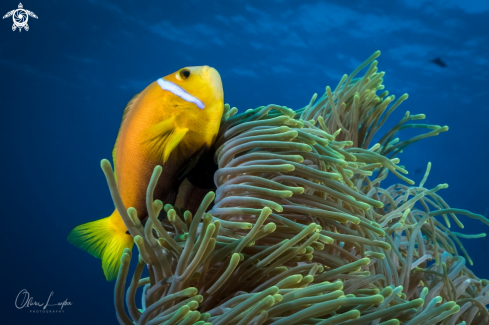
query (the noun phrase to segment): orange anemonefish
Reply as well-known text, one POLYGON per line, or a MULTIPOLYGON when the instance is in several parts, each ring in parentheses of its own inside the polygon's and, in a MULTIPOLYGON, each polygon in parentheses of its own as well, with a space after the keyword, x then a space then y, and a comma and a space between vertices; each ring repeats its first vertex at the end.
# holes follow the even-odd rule
MULTIPOLYGON (((155 190, 155 198, 167 203, 173 204, 183 175, 195 165, 198 157, 213 145, 218 132, 223 112, 223 91, 220 75, 215 69, 207 66, 183 68, 150 84, 140 93, 133 97, 124 110, 121 124, 113 151, 113 160, 115 168, 116 180, 125 208, 134 207, 137 211, 139 219, 144 220, 147 216, 145 198, 146 190, 154 169, 158 165, 162 165, 163 171, 155 190)), ((108 281, 115 279, 119 270, 121 254, 124 248, 133 248, 133 238, 129 235, 122 219, 116 209, 109 217, 77 226, 71 232, 68 237, 69 242, 102 260, 102 268, 108 281)))

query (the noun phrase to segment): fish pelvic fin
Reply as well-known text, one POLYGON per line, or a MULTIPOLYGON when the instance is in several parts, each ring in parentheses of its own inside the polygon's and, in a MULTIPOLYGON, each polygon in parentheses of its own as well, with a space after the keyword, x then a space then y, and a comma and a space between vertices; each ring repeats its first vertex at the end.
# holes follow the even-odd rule
POLYGON ((160 160, 160 158, 164 164, 166 162, 171 154, 185 136, 189 129, 184 127, 177 127, 175 124, 175 118, 174 116, 148 128, 143 131, 143 145, 148 153, 151 157, 160 160))
POLYGON ((133 243, 133 237, 126 233, 127 229, 117 210, 115 210, 111 216, 95 221, 83 224, 76 227, 71 231, 68 237, 69 242, 79 248, 102 260, 102 268, 107 281, 111 281, 117 278, 121 262, 120 261, 124 248, 132 249, 133 243))

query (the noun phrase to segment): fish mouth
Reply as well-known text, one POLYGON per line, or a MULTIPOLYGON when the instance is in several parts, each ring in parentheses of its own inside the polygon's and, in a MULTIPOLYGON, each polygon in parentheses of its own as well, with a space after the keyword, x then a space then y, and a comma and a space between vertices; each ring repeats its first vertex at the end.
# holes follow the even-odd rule
POLYGON ((211 67, 207 66, 203 66, 201 72, 201 77, 205 80, 207 80, 211 84, 213 89, 218 93, 218 95, 222 96, 223 91, 221 78, 220 75, 217 71, 217 70, 211 67))

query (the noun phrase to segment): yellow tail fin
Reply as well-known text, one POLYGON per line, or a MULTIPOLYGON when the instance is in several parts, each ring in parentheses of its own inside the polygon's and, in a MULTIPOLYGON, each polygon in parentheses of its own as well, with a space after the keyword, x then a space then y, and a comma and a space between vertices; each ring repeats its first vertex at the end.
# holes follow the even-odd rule
POLYGON ((132 236, 126 233, 127 229, 117 210, 115 210, 111 216, 95 221, 83 224, 78 226, 71 231, 68 237, 68 241, 79 248, 102 260, 102 267, 107 280, 108 281, 114 280, 117 276, 120 265, 120 259, 124 248, 132 249, 133 244, 133 240, 132 236))

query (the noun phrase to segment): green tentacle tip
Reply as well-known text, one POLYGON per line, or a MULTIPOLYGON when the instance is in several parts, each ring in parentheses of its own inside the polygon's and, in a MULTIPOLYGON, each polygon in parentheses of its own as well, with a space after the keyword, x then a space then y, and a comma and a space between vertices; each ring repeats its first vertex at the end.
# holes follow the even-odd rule
POLYGON ((154 200, 153 202, 153 206, 156 210, 160 210, 163 209, 163 203, 162 201, 157 199, 158 200, 154 200))
POLYGON ((129 249, 128 248, 124 248, 123 253, 124 254, 129 254, 127 255, 132 256, 132 251, 129 249))
POLYGON ((112 167, 110 162, 106 159, 102 159, 101 162, 101 167, 102 169, 109 168, 111 169, 112 167))

